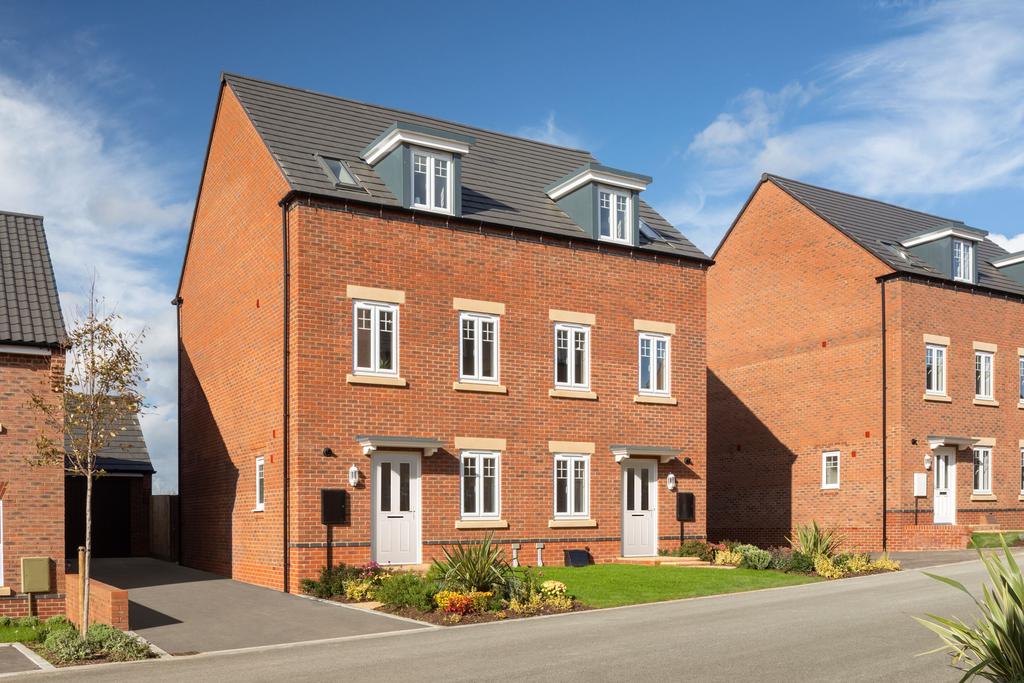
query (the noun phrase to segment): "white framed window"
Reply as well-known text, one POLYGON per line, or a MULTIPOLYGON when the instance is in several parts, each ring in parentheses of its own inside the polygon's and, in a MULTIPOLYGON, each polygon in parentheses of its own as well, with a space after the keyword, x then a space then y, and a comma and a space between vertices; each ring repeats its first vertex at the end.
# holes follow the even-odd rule
POLYGON ((670 395, 670 339, 668 335, 640 332, 639 337, 639 392, 643 394, 670 395))
POLYGON ((554 514, 556 518, 589 518, 589 456, 584 454, 555 454, 554 459, 554 514))
MULTIPOLYGON (((1020 486, 1022 495, 1024 495, 1024 446, 1020 450, 1021 475, 1020 486)), ((0 505, 2 505, 1 501, 0 505)), ((0 529, 2 529, 1 525, 0 529)))
POLYGON ((993 375, 994 353, 986 351, 975 351, 975 370, 976 398, 991 400, 993 397, 993 375))
POLYGON ((598 191, 599 197, 599 239, 627 243, 631 243, 632 229, 632 197, 630 193, 604 187, 600 187, 598 191))
POLYGON ((974 271, 973 244, 965 240, 954 239, 952 242, 952 271, 954 279, 959 281, 970 282, 974 282, 974 271))
POLYGON ((836 489, 840 488, 840 451, 826 451, 822 453, 822 489, 836 489))
POLYGON ((498 518, 500 514, 500 453, 488 451, 464 451, 461 455, 461 517, 466 518, 498 518))
POLYGON ((265 458, 261 456, 256 458, 255 463, 255 504, 254 511, 263 511, 265 507, 265 458))
POLYGON ((446 213, 452 213, 452 156, 445 153, 414 148, 412 152, 412 207, 446 213))
POLYGON ((494 315, 462 312, 459 319, 460 340, 459 351, 460 380, 470 382, 497 383, 499 375, 499 317, 494 315))
POLYGON ((4 537, 4 529, 3 500, 0 498, 0 586, 6 586, 4 571, 5 552, 4 537))
POLYGON ((1024 404, 1024 355, 1019 357, 1019 401, 1024 404))
POLYGON ((926 393, 936 395, 946 395, 946 362, 947 350, 945 346, 933 344, 926 344, 926 366, 925 371, 926 389, 926 393))
POLYGON ((394 376, 398 375, 398 334, 399 312, 396 304, 361 301, 355 301, 354 306, 353 324, 354 360, 354 373, 359 374, 368 374, 394 376))
POLYGON ((555 335, 555 386, 578 390, 588 390, 590 385, 589 378, 589 350, 590 326, 563 323, 556 323, 554 329, 555 335))
POLYGON ((991 489, 992 447, 975 447, 973 450, 974 473, 973 480, 973 489, 975 493, 991 493, 991 489))

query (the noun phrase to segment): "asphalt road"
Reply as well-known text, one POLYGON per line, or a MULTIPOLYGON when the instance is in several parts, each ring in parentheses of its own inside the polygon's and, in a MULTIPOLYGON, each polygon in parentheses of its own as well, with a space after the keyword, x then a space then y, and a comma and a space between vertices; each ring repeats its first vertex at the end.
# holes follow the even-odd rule
MULTIPOLYGON (((565 681, 645 680, 890 681, 944 681, 958 678, 943 655, 914 656, 939 644, 935 636, 911 618, 928 612, 968 617, 974 609, 967 597, 914 569, 903 572, 733 595, 463 627, 425 629, 340 640, 192 656, 141 663, 77 668, 73 671, 30 674, 32 680, 73 675, 75 680, 162 681, 202 680, 231 681, 292 681, 309 680, 410 681, 556 680, 565 681)), ((965 582, 972 589, 979 589, 985 573, 980 561, 973 561, 930 570, 965 582)))

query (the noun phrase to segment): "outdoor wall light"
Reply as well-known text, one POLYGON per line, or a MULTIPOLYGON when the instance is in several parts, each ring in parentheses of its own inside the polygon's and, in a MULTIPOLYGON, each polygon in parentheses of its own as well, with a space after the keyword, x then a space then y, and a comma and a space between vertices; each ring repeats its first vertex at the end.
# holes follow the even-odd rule
POLYGON ((673 491, 677 488, 677 481, 675 473, 669 473, 666 478, 666 483, 668 490, 673 491))
POLYGON ((351 487, 356 487, 359 482, 360 472, 357 466, 354 464, 348 469, 348 477, 349 483, 351 487))
POLYGON ((924 459, 924 467, 926 471, 931 469, 932 458, 931 454, 925 454, 924 459))
POLYGON ((694 463, 693 462, 692 458, 688 457, 684 457, 683 462, 686 465, 691 465, 694 463))

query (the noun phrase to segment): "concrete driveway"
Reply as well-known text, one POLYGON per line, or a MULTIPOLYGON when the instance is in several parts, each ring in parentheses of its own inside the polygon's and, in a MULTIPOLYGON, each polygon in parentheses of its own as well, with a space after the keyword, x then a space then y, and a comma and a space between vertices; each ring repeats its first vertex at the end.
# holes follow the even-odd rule
POLYGON ((94 559, 92 574, 98 580, 129 591, 129 619, 132 629, 170 654, 187 654, 424 628, 420 624, 382 614, 336 604, 328 604, 243 583, 212 574, 149 558, 94 559))

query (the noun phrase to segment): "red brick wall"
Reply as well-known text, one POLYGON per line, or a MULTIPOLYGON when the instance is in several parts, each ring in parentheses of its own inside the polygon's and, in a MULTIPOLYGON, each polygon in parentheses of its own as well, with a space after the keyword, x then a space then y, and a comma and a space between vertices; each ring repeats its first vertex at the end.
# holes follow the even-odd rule
POLYGON ((708 276, 709 452, 709 516, 712 538, 732 538, 765 545, 783 544, 796 525, 815 521, 841 529, 851 546, 868 548, 881 544, 881 294, 875 278, 888 270, 882 263, 769 182, 762 184, 723 245, 708 276), (841 451, 841 487, 837 490, 822 490, 822 451, 841 451))
MULTIPOLYGON (((694 462, 690 468, 679 462, 661 466, 659 474, 660 533, 666 546, 678 542, 680 527, 674 516, 674 496, 664 486, 664 476, 674 471, 683 490, 696 492, 699 518, 682 529, 687 536, 705 536, 705 272, 692 264, 634 258, 622 251, 579 247, 401 220, 387 220, 326 206, 300 206, 290 214, 293 253, 293 408, 296 421, 291 448, 294 454, 292 542, 323 545, 325 533, 319 522, 319 488, 328 486, 348 488, 346 471, 354 463, 368 476, 371 462, 354 441, 356 434, 397 434, 440 438, 448 447, 423 461, 423 560, 440 553, 438 542, 482 537, 485 532, 457 531, 459 483, 455 436, 507 439, 507 450, 502 455, 502 516, 510 527, 494 534, 498 540, 524 540, 521 558, 533 564, 537 539, 546 541, 545 561, 561 563, 561 548, 587 546, 598 559, 621 555, 621 472, 608 447, 615 443, 680 447, 694 462), (400 370, 408 388, 348 385, 344 377, 352 368, 352 302, 345 297, 347 284, 403 290, 407 300, 400 308, 400 370), (451 301, 456 297, 505 303, 507 311, 501 320, 501 383, 508 387, 508 395, 456 392, 458 314, 451 301), (598 401, 551 398, 553 330, 548 313, 551 308, 596 314, 591 342, 592 386, 598 401), (599 525, 590 529, 551 529, 553 462, 546 443, 550 440, 595 442, 596 451, 591 460, 591 516, 599 525), (637 339, 633 319, 673 322, 678 330, 672 341, 672 387, 678 406, 634 404, 637 380, 637 339), (323 446, 330 446, 338 457, 320 457, 323 446)), ((366 487, 351 490, 351 526, 334 529, 334 541, 365 544, 335 550, 334 559, 369 560, 370 485, 366 487)), ((293 585, 324 565, 324 548, 293 548, 293 585)))
MULTIPOLYGON (((931 542, 929 535, 934 533, 932 500, 933 472, 929 472, 928 497, 917 501, 918 517, 914 525, 913 472, 924 472, 924 455, 930 453, 928 435, 953 435, 995 439, 992 455, 992 490, 996 500, 972 501, 973 454, 968 448, 960 451, 957 458, 957 525, 996 524, 1005 529, 1024 529, 1024 501, 1019 500, 1021 492, 1020 440, 1024 438, 1024 411, 1019 406, 1018 347, 1024 347, 1024 331, 1021 326, 1024 302, 1000 296, 989 296, 958 288, 913 281, 900 281, 887 284, 901 298, 898 342, 902 356, 901 387, 902 430, 889 445, 899 470, 891 470, 889 506, 893 534, 900 534, 902 544, 923 545, 931 542), (947 390, 951 403, 924 401, 924 333, 951 338, 947 354, 947 390), (974 405, 974 341, 995 344, 994 395, 1000 406, 974 405)), ((963 539, 954 534, 946 544, 963 548, 963 539)))
POLYGON ((65 614, 65 595, 59 594, 33 595, 31 605, 27 594, 0 597, 0 616, 12 617, 35 616, 44 620, 54 616, 65 614))
POLYGON ((212 137, 181 288, 180 419, 182 424, 180 452, 183 541, 181 555, 183 564, 279 588, 282 584, 281 456, 282 422, 282 284, 281 212, 277 203, 288 190, 280 173, 231 90, 224 87, 212 137), (268 501, 266 513, 253 513, 254 458, 265 456, 268 501))
MULTIPOLYGON (((61 395, 53 390, 55 379, 60 377, 64 368, 64 355, 59 351, 52 356, 0 354, 0 443, 0 486, 4 487, 2 494, 3 510, 3 584, 17 592, 21 586, 21 558, 43 556, 51 558, 53 567, 51 581, 54 593, 64 592, 64 475, 61 466, 33 467, 27 461, 36 455, 36 439, 44 429, 40 414, 28 405, 33 394, 45 397, 59 407, 61 395)), ((59 433, 50 433, 50 437, 57 440, 62 438, 59 433)))
MULTIPOLYGON (((89 616, 89 624, 100 623, 107 624, 122 630, 129 630, 129 606, 128 591, 105 584, 94 579, 90 579, 89 616)), ((76 624, 81 624, 81 607, 78 592, 78 574, 67 574, 67 580, 69 589, 66 596, 66 612, 69 619, 76 624)))

